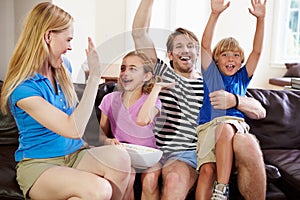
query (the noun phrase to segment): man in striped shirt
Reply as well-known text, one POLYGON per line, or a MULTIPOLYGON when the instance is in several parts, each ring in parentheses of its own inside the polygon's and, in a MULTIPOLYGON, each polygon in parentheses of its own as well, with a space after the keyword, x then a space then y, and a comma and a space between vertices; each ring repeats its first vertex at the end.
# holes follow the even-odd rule
MULTIPOLYGON (((179 28, 169 35, 167 43, 167 54, 170 61, 170 66, 157 58, 157 53, 152 39, 149 34, 149 28, 153 4, 154 0, 141 0, 134 19, 132 30, 132 34, 136 49, 141 49, 156 63, 155 74, 161 77, 164 82, 177 82, 174 88, 162 91, 159 96, 162 103, 162 108, 161 115, 157 120, 155 131, 158 146, 164 152, 162 173, 163 185, 161 199, 185 199, 198 178, 198 172, 196 171, 197 161, 196 149, 197 143, 197 136, 196 132, 197 124, 196 120, 200 109, 202 105, 203 93, 203 81, 196 69, 196 65, 199 54, 199 42, 197 38, 191 31, 181 28, 179 28)), ((236 99, 234 95, 222 90, 214 93, 211 99, 217 107, 215 109, 224 109, 232 107, 236 105, 236 99)), ((245 113, 249 117, 258 115, 264 110, 256 100, 248 98, 239 97, 239 102, 238 109, 245 113)), ((200 175, 198 183, 205 184, 213 184, 212 174, 202 173, 209 171, 214 172, 215 169, 208 169, 200 168, 200 175)), ((154 177, 155 180, 143 181, 149 184, 156 184, 158 177, 154 177)), ((152 188, 158 187, 154 185, 152 188)), ((144 193, 144 197, 148 196, 144 193)))

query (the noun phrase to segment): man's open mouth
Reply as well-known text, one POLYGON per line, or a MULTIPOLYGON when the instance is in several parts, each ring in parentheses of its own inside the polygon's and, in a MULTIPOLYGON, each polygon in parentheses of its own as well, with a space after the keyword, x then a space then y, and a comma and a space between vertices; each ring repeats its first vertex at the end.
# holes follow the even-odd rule
POLYGON ((187 61, 191 59, 189 56, 180 56, 179 59, 183 61, 187 61))

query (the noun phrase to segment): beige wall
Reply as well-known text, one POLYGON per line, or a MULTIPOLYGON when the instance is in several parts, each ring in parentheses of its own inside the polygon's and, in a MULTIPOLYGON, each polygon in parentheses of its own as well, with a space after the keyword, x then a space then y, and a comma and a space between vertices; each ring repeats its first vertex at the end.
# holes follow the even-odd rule
MULTIPOLYGON (((52 0, 75 17, 75 28, 74 39, 72 43, 73 50, 67 54, 70 58, 72 62, 74 70, 73 76, 74 82, 84 82, 84 74, 81 65, 85 60, 85 55, 84 50, 87 44, 86 37, 91 35, 100 51, 100 57, 104 63, 118 63, 122 54, 127 48, 125 42, 130 35, 126 30, 130 28, 132 16, 126 20, 126 9, 129 1, 119 0, 90 0, 86 1, 80 0, 52 0)), ((24 1, 18 0, 0 0, 0 23, 2 31, 0 39, 0 44, 2 48, 0 56, 0 79, 3 79, 6 73, 8 62, 17 38, 19 34, 24 17, 27 13, 39 0, 28 0, 24 1)), ((250 1, 235 1, 230 10, 221 17, 217 27, 215 39, 230 35, 234 29, 234 35, 240 42, 245 50, 247 56, 251 48, 254 28, 255 24, 255 17, 250 18, 247 9, 239 9, 246 8, 250 1), (239 20, 232 20, 232 16, 230 16, 230 11, 238 15, 239 20)), ((282 65, 275 65, 270 62, 270 53, 272 46, 272 31, 273 5, 276 0, 269 0, 266 21, 266 34, 263 53, 256 72, 250 86, 262 88, 272 88, 268 83, 269 77, 275 77, 282 76, 286 71, 282 65)), ((179 15, 175 13, 170 13, 170 17, 175 17, 175 20, 165 20, 171 30, 178 26, 182 26, 191 29, 200 39, 202 30, 206 22, 207 12, 202 9, 198 12, 202 12, 201 19, 196 19, 192 21, 185 20, 184 16, 179 15), (200 28, 196 27, 198 22, 200 28)), ((114 67, 107 70, 105 74, 106 76, 118 74, 118 67, 114 67)), ((156 9, 160 9, 160 2, 156 0, 156 9)), ((134 14, 134 9, 130 11, 129 16, 134 14)), ((140 0, 129 0, 138 3, 140 0)), ((196 12, 198 8, 193 8, 196 12)), ((203 9, 210 9, 208 7, 203 9)), ((186 0, 192 2, 192 0, 186 0)))
POLYGON ((18 0, 0 0, 0 21, 1 31, 0 44, 1 48, 0 61, 0 79, 3 80, 7 71, 7 67, 9 62, 10 57, 13 51, 15 43, 17 42, 22 26, 24 18, 29 10, 39 2, 42 0, 28 0, 24 1, 18 0))
POLYGON ((1 48, 0 59, 0 79, 3 80, 5 75, 7 71, 7 67, 12 50, 13 52, 14 40, 14 11, 13 9, 14 1, 8 0, 0 0, 0 21, 1 31, 0 44, 1 48))

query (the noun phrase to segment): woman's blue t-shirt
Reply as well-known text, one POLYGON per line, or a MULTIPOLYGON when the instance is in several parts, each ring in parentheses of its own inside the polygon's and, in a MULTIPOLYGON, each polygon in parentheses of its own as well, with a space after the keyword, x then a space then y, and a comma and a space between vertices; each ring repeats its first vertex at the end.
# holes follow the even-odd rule
MULTIPOLYGON (((72 153, 82 147, 83 143, 81 139, 66 138, 46 128, 34 119, 23 110, 16 105, 17 102, 22 99, 33 96, 40 96, 54 106, 69 115, 73 112, 74 108, 69 108, 64 95, 59 84, 57 82, 58 93, 56 94, 49 80, 40 74, 36 74, 35 76, 23 82, 14 90, 9 99, 10 109, 19 130, 19 146, 15 153, 15 160, 19 161, 25 158, 49 158, 63 156, 72 153)), ((71 71, 70 63, 65 62, 66 67, 71 71)))

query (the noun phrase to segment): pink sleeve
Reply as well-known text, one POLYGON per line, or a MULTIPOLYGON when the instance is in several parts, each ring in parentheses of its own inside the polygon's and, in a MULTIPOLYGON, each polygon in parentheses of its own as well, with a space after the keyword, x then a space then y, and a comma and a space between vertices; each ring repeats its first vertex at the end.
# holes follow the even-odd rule
POLYGON ((108 113, 111 108, 111 100, 113 96, 113 93, 112 93, 105 95, 102 100, 99 106, 97 107, 106 115, 108 115, 108 113))

